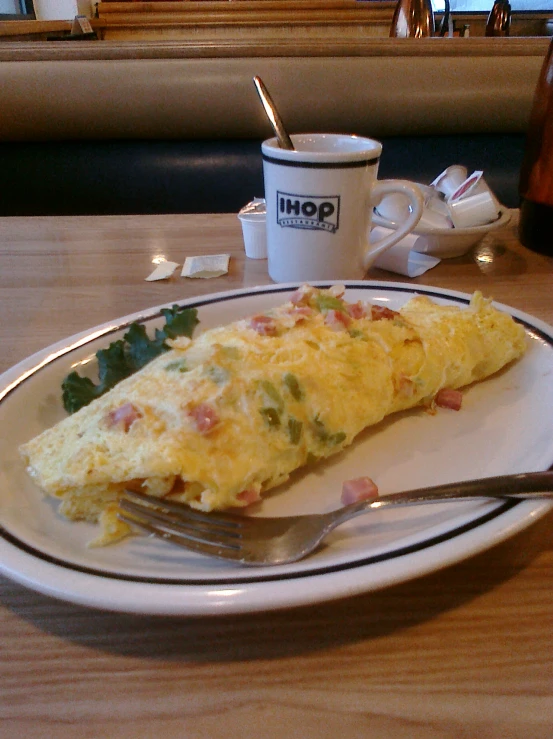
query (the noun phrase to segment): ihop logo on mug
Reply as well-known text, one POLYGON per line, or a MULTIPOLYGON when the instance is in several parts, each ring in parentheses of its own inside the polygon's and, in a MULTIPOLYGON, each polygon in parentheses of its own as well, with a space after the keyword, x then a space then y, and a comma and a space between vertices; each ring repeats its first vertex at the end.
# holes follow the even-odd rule
POLYGON ((280 226, 301 229, 321 230, 334 233, 338 230, 339 226, 340 196, 308 196, 288 193, 277 191, 277 222, 280 226))

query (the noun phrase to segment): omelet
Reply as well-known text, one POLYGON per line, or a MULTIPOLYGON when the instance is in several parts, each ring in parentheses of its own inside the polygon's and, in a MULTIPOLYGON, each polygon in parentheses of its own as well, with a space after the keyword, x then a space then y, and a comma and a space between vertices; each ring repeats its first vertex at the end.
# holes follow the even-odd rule
POLYGON ((129 534, 129 527, 117 519, 117 502, 124 488, 139 489, 155 496, 179 500, 204 511, 242 507, 258 500, 263 492, 285 482, 295 469, 340 452, 363 430, 392 413, 419 405, 431 408, 440 392, 460 388, 491 375, 525 353, 526 343, 524 328, 476 292, 467 308, 437 305, 425 296, 414 297, 397 312, 373 304, 347 302, 343 288, 317 289, 305 284, 287 302, 264 313, 201 333, 196 339, 175 338, 170 349, 101 397, 20 447, 29 474, 42 491, 61 500, 60 513, 66 517, 100 523, 100 533, 94 544, 107 544, 129 534))

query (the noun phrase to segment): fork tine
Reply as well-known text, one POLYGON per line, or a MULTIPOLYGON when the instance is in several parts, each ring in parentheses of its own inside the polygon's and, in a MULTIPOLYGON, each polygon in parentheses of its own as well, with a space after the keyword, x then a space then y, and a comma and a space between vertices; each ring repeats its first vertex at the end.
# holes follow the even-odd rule
POLYGON ((227 545, 211 543, 191 536, 168 525, 159 526, 133 514, 128 515, 123 512, 119 512, 118 517, 123 521, 144 531, 157 537, 180 546, 183 548, 202 554, 235 561, 241 559, 241 551, 240 547, 231 547, 227 545))
POLYGON ((160 509, 153 509, 123 498, 118 505, 124 511, 152 523, 170 527, 174 531, 186 536, 210 543, 220 544, 226 546, 236 545, 241 536, 240 531, 236 529, 219 528, 189 519, 186 515, 167 512, 160 509))
POLYGON ((124 498, 135 502, 143 506, 147 505, 157 510, 171 511, 199 523, 204 523, 210 527, 217 526, 232 528, 237 528, 241 527, 246 519, 240 515, 218 511, 206 513, 192 508, 186 503, 159 498, 146 494, 127 489, 124 492, 124 498))

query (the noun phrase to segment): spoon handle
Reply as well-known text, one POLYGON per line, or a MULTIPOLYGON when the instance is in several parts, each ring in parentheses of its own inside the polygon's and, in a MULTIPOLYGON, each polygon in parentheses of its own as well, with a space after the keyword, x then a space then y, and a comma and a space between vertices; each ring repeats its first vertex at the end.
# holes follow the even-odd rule
POLYGON ((253 81, 266 113, 277 137, 280 148, 294 150, 293 144, 283 125, 282 121, 265 85, 259 76, 254 76, 253 81))

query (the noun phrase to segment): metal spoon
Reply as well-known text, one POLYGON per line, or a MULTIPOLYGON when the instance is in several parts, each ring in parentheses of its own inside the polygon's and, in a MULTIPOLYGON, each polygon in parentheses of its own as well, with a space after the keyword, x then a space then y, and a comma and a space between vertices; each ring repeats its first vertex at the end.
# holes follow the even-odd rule
POLYGON ((253 81, 266 113, 276 135, 280 148, 294 150, 295 148, 288 134, 285 129, 281 119, 267 89, 263 82, 259 76, 254 76, 253 81))

